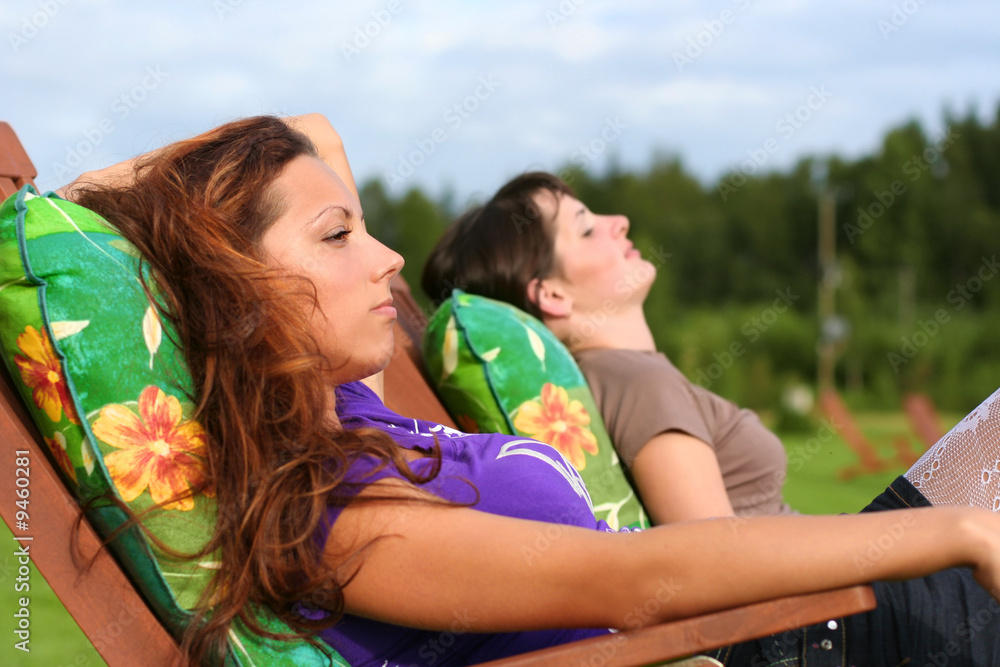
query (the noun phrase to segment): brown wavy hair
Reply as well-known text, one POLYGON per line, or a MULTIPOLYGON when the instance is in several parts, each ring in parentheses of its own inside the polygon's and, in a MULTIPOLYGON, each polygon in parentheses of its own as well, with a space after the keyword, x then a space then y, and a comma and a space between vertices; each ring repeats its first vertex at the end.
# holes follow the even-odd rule
POLYGON ((528 286, 532 280, 549 277, 558 269, 555 253, 554 219, 546 219, 534 199, 539 193, 548 192, 556 197, 558 213, 559 195, 575 196, 570 186, 557 176, 544 172, 529 172, 516 177, 503 186, 486 204, 469 210, 450 225, 432 251, 424 267, 421 282, 422 289, 436 306, 447 298, 455 288, 510 303, 536 316, 541 317, 537 304, 528 297, 528 286))
POLYGON ((328 420, 332 390, 324 370, 328 367, 309 331, 307 310, 316 303, 314 286, 303 278, 291 278, 266 265, 260 239, 284 208, 272 185, 285 166, 297 156, 317 154, 309 139, 275 117, 257 117, 233 122, 189 140, 172 144, 139 161, 124 185, 83 185, 74 191, 74 200, 104 216, 139 250, 152 278, 148 286, 185 357, 193 380, 195 415, 207 432, 207 484, 191 494, 214 488, 219 513, 212 537, 198 553, 182 555, 194 559, 218 551, 220 560, 181 645, 194 664, 222 661, 228 632, 235 622, 262 636, 280 639, 306 639, 318 645, 314 632, 334 624, 343 613, 343 582, 323 562, 317 536, 329 506, 351 503, 351 493, 341 485, 352 458, 365 453, 397 467, 410 482, 425 482, 437 474, 439 458, 423 478, 411 472, 391 438, 380 430, 346 430, 328 420), (301 600, 331 612, 324 620, 309 620, 295 612, 301 600), (270 614, 291 625, 296 634, 275 634, 261 623, 270 614))

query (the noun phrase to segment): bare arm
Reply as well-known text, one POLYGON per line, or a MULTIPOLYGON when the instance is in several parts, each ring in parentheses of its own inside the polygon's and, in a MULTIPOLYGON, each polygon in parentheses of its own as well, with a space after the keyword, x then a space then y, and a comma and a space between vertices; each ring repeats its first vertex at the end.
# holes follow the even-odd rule
POLYGON ((626 535, 563 526, 554 535, 552 525, 491 515, 470 509, 401 502, 352 506, 336 522, 326 553, 329 564, 341 565, 337 553, 380 537, 363 555, 363 565, 345 591, 347 612, 407 626, 445 630, 459 611, 471 622, 471 631, 500 631, 561 627, 635 627, 787 595, 818 591, 876 580, 913 578, 952 566, 972 565, 981 584, 996 594, 1000 571, 1000 516, 976 509, 948 507, 845 516, 726 519, 678 523, 626 535), (876 557, 870 555, 871 544, 886 545, 876 557), (653 614, 645 604, 652 599, 661 602, 653 614), (632 612, 637 608, 648 611, 641 618, 632 612))
POLYGON ((679 431, 669 431, 654 437, 640 449, 629 469, 645 508, 655 524, 664 524, 678 521, 730 516, 734 514, 714 450, 700 439, 679 431))
MULTIPOLYGON (((344 149, 341 137, 329 121, 322 114, 312 113, 283 119, 288 125, 309 137, 316 147, 320 158, 336 172, 356 197, 357 189, 344 149)), ((76 189, 82 185, 93 184, 112 186, 124 183, 133 177, 135 165, 156 152, 155 150, 99 170, 85 172, 72 182, 56 190, 56 194, 66 199, 72 199, 76 189)))
POLYGON ((67 200, 74 201, 77 190, 82 187, 95 184, 99 185, 114 186, 127 183, 133 177, 135 165, 150 154, 147 153, 99 170, 85 172, 69 183, 55 190, 55 194, 67 200))
POLYGON ((357 187, 347 158, 342 139, 337 131, 326 117, 318 113, 313 113, 284 119, 288 125, 309 137, 316 147, 320 158, 337 173, 354 195, 358 195, 357 187))

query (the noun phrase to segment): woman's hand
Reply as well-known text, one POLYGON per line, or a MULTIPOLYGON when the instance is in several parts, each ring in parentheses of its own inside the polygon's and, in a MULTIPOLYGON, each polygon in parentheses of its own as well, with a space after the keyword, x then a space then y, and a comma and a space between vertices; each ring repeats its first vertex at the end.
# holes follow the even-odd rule
POLYGON ((965 521, 963 527, 970 537, 974 559, 971 565, 976 580, 996 599, 1000 600, 1000 515, 984 510, 971 510, 979 514, 965 521))

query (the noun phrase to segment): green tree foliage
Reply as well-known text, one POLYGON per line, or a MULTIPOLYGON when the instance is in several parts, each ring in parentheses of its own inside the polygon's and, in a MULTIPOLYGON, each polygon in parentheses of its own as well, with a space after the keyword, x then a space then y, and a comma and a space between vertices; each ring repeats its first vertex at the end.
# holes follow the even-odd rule
MULTIPOLYGON (((636 246, 657 265, 658 279, 647 301, 647 315, 658 344, 689 377, 747 406, 776 407, 789 384, 814 382, 818 336, 818 199, 823 189, 834 196, 837 256, 835 307, 850 329, 839 350, 837 383, 850 396, 869 405, 897 406, 904 391, 927 391, 942 408, 967 411, 1000 385, 1000 351, 995 335, 1000 325, 1000 269, 1000 146, 1000 107, 987 123, 972 109, 963 116, 944 114, 943 130, 930 132, 914 120, 889 130, 875 153, 852 159, 837 156, 807 157, 784 171, 724 174, 717 183, 704 184, 687 171, 679 157, 656 153, 648 169, 633 172, 615 165, 602 175, 570 167, 560 172, 592 210, 627 214, 636 246)), ((436 200, 415 189, 393 198, 377 180, 363 186, 361 196, 371 231, 406 257, 405 278, 416 287, 425 257, 449 221, 459 214, 448 192, 436 200)))

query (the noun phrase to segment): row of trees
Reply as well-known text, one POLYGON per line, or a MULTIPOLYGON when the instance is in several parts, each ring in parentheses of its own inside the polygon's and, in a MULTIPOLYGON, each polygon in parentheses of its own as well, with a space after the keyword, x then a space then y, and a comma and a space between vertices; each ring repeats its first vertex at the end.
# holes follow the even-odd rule
MULTIPOLYGON (((993 343, 1000 328, 1000 252, 1000 107, 989 123, 971 111, 963 117, 946 116, 942 134, 931 136, 915 121, 888 131, 878 152, 852 161, 839 156, 807 157, 786 171, 755 173, 749 163, 707 185, 689 173, 678 156, 660 156, 643 172, 614 167, 599 175, 573 168, 563 171, 581 199, 596 211, 628 214, 636 246, 659 263, 659 278, 647 302, 647 314, 659 345, 689 377, 746 405, 763 409, 777 407, 788 387, 816 382, 818 344, 824 336, 837 345, 836 383, 854 401, 882 407, 897 406, 904 391, 927 391, 944 409, 969 410, 1000 383, 1000 347, 993 343), (818 213, 823 196, 832 203, 837 263, 821 271, 818 213), (818 315, 821 280, 832 297, 837 316, 821 326, 818 315)), ((393 198, 378 180, 363 184, 361 195, 373 232, 408 258, 404 276, 416 286, 427 253, 450 220, 458 214, 448 196, 435 200, 417 189, 393 198)))

